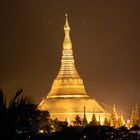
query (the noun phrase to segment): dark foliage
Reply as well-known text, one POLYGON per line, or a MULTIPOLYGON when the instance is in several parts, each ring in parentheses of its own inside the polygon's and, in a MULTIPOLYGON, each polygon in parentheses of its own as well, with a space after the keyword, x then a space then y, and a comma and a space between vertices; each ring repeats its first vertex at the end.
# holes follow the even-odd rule
POLYGON ((16 132, 17 133, 20 131, 29 131, 30 121, 31 115, 32 117, 33 112, 35 112, 36 105, 33 104, 30 98, 26 97, 20 97, 23 91, 21 88, 19 91, 18 89, 13 98, 12 97, 9 103, 6 103, 5 97, 1 89, 0 92, 0 126, 1 134, 0 132, 1 137, 5 138, 5 140, 14 140, 16 136, 16 132))
POLYGON ((83 125, 83 122, 79 116, 76 116, 74 123, 74 126, 68 126, 67 122, 62 122, 58 120, 57 119, 53 120, 50 119, 50 115, 48 111, 40 111, 35 108, 38 107, 34 104, 30 98, 21 96, 23 90, 21 89, 16 92, 15 96, 11 99, 9 103, 6 103, 6 99, 1 89, 0 92, 0 139, 5 140, 120 140, 118 139, 127 140, 135 140, 140 139, 140 128, 137 126, 135 126, 129 130, 124 127, 117 129, 107 126, 102 126, 95 123, 94 118, 91 124, 83 125), (41 133, 38 132, 41 130, 41 133))

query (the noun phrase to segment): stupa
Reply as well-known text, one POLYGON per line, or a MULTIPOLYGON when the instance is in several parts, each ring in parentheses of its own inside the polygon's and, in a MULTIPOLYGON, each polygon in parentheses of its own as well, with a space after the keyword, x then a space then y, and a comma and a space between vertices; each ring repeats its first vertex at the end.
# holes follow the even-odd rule
POLYGON ((85 107, 85 112, 88 122, 91 121, 91 120, 93 113, 96 115, 97 120, 100 119, 101 123, 105 122, 104 121, 105 115, 105 111, 97 101, 88 95, 86 91, 82 80, 77 71, 75 66, 75 62, 73 54, 72 43, 70 37, 70 29, 67 14, 66 16, 66 21, 64 27, 64 31, 65 35, 63 43, 63 48, 62 52, 61 65, 59 72, 56 78, 53 83, 50 91, 46 97, 44 97, 38 106, 38 109, 42 110, 46 110, 50 112, 51 118, 53 119, 57 118, 58 120, 65 121, 66 119, 72 121, 75 119, 76 115, 79 115, 82 119, 84 115, 84 109, 85 107))

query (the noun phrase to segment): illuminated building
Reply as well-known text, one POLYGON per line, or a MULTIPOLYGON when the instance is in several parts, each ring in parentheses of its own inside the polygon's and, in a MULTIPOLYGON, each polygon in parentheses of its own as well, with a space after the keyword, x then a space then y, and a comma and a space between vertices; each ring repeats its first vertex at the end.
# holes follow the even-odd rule
POLYGON ((130 121, 128 125, 128 128, 134 127, 133 126, 138 124, 139 118, 139 113, 137 103, 134 109, 132 109, 132 111, 130 121))
POLYGON ((83 81, 80 77, 76 69, 75 64, 73 53, 72 44, 69 34, 70 32, 70 27, 69 27, 67 15, 66 16, 66 21, 64 27, 64 31, 65 35, 63 45, 61 64, 60 70, 56 78, 53 83, 50 91, 48 95, 42 99, 41 103, 39 104, 38 109, 43 110, 47 110, 50 112, 51 118, 55 119, 56 118, 59 120, 63 121, 67 119, 68 120, 74 120, 76 115, 79 115, 81 119, 83 118, 84 114, 84 108, 85 106, 86 110, 85 112, 88 123, 92 119, 93 113, 97 116, 97 122, 99 118, 102 124, 104 122, 105 112, 103 108, 94 100, 96 99, 91 98, 87 93, 84 86, 83 81))
POLYGON ((110 118, 110 126, 115 127, 113 128, 118 128, 118 115, 116 109, 115 104, 114 104, 112 112, 110 118))

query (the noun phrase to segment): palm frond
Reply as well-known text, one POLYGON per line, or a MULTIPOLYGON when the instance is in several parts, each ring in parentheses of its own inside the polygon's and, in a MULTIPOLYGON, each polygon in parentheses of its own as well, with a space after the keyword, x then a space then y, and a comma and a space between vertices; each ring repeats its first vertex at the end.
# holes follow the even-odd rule
POLYGON ((21 89, 17 90, 17 91, 13 98, 10 99, 12 100, 10 100, 8 108, 10 109, 14 107, 15 106, 15 102, 21 94, 23 91, 23 89, 21 89))
POLYGON ((13 99, 14 102, 19 96, 20 96, 23 91, 23 89, 19 89, 19 91, 18 89, 13 99))
POLYGON ((4 95, 2 89, 0 89, 0 108, 3 109, 1 108, 6 109, 6 100, 4 95))

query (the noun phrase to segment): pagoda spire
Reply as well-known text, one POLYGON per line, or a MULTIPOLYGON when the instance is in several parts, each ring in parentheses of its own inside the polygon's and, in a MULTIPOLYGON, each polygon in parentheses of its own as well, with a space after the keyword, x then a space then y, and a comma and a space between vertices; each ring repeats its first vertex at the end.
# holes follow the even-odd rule
POLYGON ((133 127, 135 122, 134 118, 135 114, 134 108, 132 108, 131 117, 130 116, 130 121, 128 125, 129 128, 133 127))
POLYGON ((86 116, 86 107, 84 105, 84 111, 83 124, 84 126, 88 124, 88 122, 86 116))
POLYGON ((139 119, 139 112, 137 103, 136 103, 134 111, 134 120, 136 124, 139 119))
POLYGON ((135 108, 132 109, 131 118, 130 119, 129 128, 130 128, 137 124, 139 119, 139 115, 137 103, 135 107, 135 108))
POLYGON ((125 125, 125 123, 124 118, 122 114, 121 113, 118 119, 118 127, 126 126, 125 125))
POLYGON ((66 19, 65 20, 64 31, 70 31, 69 23, 68 22, 68 14, 66 13, 65 15, 66 19))
POLYGON ((114 127, 115 128, 119 127, 118 126, 118 117, 115 105, 114 103, 112 111, 110 118, 110 126, 114 127))
POLYGON ((68 21, 68 16, 66 13, 65 17, 66 16, 64 28, 64 35, 65 33, 63 44, 62 56, 61 61, 61 67, 56 79, 74 79, 72 78, 76 79, 74 78, 78 79, 76 78, 80 79, 80 77, 76 69, 75 64, 73 53, 72 44, 70 37, 70 27, 68 21))
POLYGON ((93 112, 92 117, 90 123, 89 123, 91 126, 98 125, 98 124, 95 113, 94 112, 95 112, 93 107, 93 112))
POLYGON ((89 97, 86 92, 85 89, 83 82, 83 81, 80 77, 77 71, 75 66, 75 62, 73 54, 72 43, 70 37, 70 28, 68 20, 68 16, 66 13, 65 18, 66 16, 64 27, 64 36, 63 47, 61 61, 61 66, 57 76, 53 83, 51 90, 48 96, 46 97, 50 98, 54 98, 59 97, 59 98, 64 97, 89 97))
POLYGON ((68 16, 66 13, 65 17, 66 15, 66 19, 64 27, 64 31, 65 35, 63 44, 63 48, 64 50, 71 49, 72 49, 72 43, 69 35, 70 33, 70 29, 68 21, 68 16))

